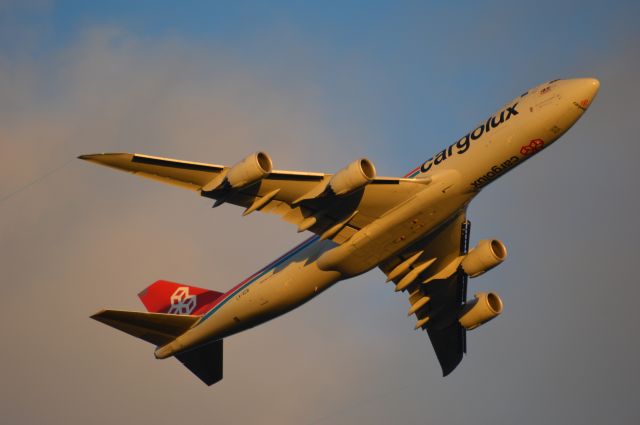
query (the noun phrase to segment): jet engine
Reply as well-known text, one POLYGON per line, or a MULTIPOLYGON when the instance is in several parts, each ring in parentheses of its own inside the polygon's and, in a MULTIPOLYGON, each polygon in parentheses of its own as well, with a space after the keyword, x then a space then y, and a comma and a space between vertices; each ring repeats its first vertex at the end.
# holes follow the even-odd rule
POLYGON ((239 189, 250 185, 257 182, 267 176, 272 171, 272 160, 265 152, 257 152, 250 155, 230 168, 226 176, 226 180, 233 189, 239 189))
POLYGON ((376 171, 374 166, 366 157, 353 162, 333 175, 329 183, 330 190, 337 195, 344 195, 355 191, 369 184, 376 177, 376 171))
POLYGON ((502 301, 498 295, 490 292, 491 293, 479 293, 475 294, 475 299, 466 303, 459 318, 459 322, 465 329, 470 330, 474 329, 496 317, 503 311, 503 305, 502 301))
POLYGON ((505 245, 501 241, 493 239, 495 240, 481 240, 465 257, 462 261, 461 265, 465 273, 472 277, 476 277, 495 267, 504 261, 507 255, 507 250, 505 245))

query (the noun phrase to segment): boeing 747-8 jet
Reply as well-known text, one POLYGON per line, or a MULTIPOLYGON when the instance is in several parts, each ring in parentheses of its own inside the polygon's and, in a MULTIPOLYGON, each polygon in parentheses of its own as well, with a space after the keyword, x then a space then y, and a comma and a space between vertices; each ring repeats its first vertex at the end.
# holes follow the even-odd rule
POLYGON ((404 177, 378 177, 371 161, 360 158, 334 174, 273 170, 271 158, 264 152, 254 153, 231 167, 170 159, 139 154, 115 153, 84 155, 79 158, 194 191, 214 201, 214 206, 226 203, 244 207, 244 215, 256 212, 274 213, 296 226, 298 232, 310 231, 313 236, 224 293, 166 281, 157 281, 138 294, 149 312, 102 310, 92 318, 156 345, 155 358, 162 359, 174 356, 209 386, 222 379, 222 339, 286 313, 310 300, 339 281, 379 267, 397 291, 406 293, 409 301, 408 314, 415 316, 415 328, 427 331, 444 375, 451 373, 461 361, 466 350, 466 331, 476 328, 499 315, 504 306, 496 293, 476 293, 472 299, 467 299, 467 281, 499 265, 507 256, 506 246, 498 239, 482 240, 469 250, 470 224, 466 215, 467 207, 481 189, 553 143, 577 121, 591 104, 599 88, 597 79, 583 78, 551 81, 530 89, 481 122, 469 132, 427 159, 404 177))

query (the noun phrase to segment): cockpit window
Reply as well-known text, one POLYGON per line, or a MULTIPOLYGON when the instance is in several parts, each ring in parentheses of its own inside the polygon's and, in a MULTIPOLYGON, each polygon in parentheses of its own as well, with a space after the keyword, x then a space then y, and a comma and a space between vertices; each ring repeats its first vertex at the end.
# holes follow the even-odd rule
POLYGON ((557 79, 553 80, 549 81, 548 85, 549 84, 562 80, 560 79, 557 79))
POLYGON ((527 92, 525 92, 519 97, 523 97, 527 95, 528 94, 528 90, 527 92))

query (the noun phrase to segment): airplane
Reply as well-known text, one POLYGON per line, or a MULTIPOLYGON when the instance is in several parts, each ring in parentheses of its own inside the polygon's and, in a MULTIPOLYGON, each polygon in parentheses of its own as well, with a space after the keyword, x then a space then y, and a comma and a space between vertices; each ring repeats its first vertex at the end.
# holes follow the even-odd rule
POLYGON ((503 311, 503 302, 495 292, 480 292, 467 299, 468 278, 478 277, 501 263, 507 258, 507 248, 499 239, 484 239, 469 250, 470 224, 466 212, 469 204, 487 185, 549 146, 574 125, 591 104, 599 89, 599 81, 590 77, 548 81, 531 89, 509 102, 466 134, 429 158, 403 177, 378 177, 373 163, 365 158, 356 160, 334 174, 274 170, 271 159, 264 151, 251 154, 231 167, 138 154, 110 153, 83 155, 79 158, 194 191, 214 202, 213 206, 232 204, 245 208, 243 215, 259 212, 272 213, 295 225, 298 232, 310 231, 314 235, 224 293, 163 280, 154 283, 138 294, 148 312, 138 312, 106 309, 94 314, 92 318, 155 345, 155 358, 160 359, 175 357, 208 386, 220 381, 223 375, 223 339, 291 311, 315 297, 339 281, 359 275, 378 267, 397 291, 407 294, 410 306, 407 314, 416 318, 415 328, 427 332, 445 377, 458 366, 466 352, 466 333, 497 317, 503 311))

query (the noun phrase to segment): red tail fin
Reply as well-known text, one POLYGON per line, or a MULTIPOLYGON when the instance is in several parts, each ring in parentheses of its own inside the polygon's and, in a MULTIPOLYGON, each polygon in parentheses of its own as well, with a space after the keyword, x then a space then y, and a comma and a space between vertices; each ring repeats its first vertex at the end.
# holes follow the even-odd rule
POLYGON ((188 285, 162 280, 158 280, 138 294, 139 297, 149 312, 157 313, 186 314, 194 315, 203 314, 208 310, 210 304, 223 294, 219 292, 195 287, 188 285))

